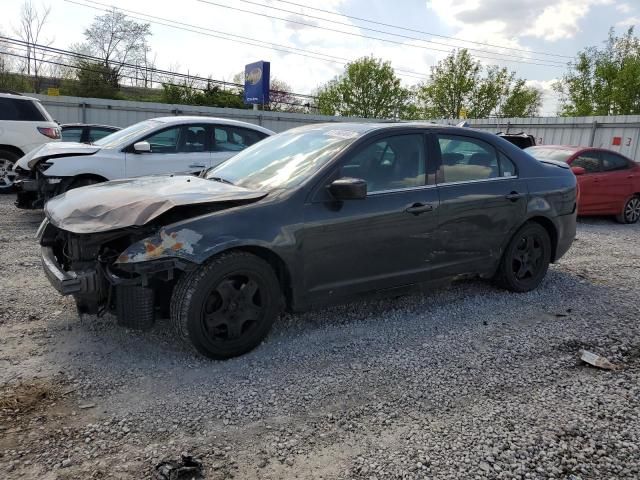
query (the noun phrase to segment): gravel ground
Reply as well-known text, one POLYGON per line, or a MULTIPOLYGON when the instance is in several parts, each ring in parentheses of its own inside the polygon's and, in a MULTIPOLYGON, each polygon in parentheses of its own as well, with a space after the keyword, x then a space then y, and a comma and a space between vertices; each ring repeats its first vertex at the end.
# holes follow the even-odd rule
POLYGON ((568 255, 551 268, 544 284, 535 293, 509 294, 481 281, 464 282, 423 295, 360 303, 280 318, 265 343, 248 355, 221 363, 204 360, 175 341, 167 322, 159 322, 150 333, 137 333, 117 327, 112 318, 78 318, 71 300, 58 296, 42 274, 34 235, 42 213, 16 211, 12 196, 0 196, 0 478, 41 479, 152 478, 154 466, 163 459, 178 459, 184 451, 202 460, 207 479, 240 478, 362 479, 485 478, 575 479, 640 478, 640 330, 638 301, 640 255, 640 226, 621 226, 605 218, 580 222, 577 241, 568 255), (605 356, 620 367, 617 371, 600 370, 579 363, 578 352, 583 347, 605 356))

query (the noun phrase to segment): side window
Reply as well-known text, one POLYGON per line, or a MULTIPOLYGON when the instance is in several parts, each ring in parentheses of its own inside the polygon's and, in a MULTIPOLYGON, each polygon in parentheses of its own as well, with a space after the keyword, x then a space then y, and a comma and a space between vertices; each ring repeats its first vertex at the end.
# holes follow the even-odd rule
POLYGON ((178 147, 181 127, 173 127, 151 135, 145 139, 151 146, 151 153, 175 153, 178 151, 178 147))
MULTIPOLYGON (((94 142, 112 133, 114 133, 114 130, 97 127, 91 127, 89 131, 89 142, 94 142)), ((63 135, 64 137, 64 132, 63 135)))
POLYGON ((62 129, 62 138, 61 138, 63 142, 81 142, 82 139, 83 127, 71 127, 62 129))
POLYGON ((341 169, 341 176, 359 178, 366 180, 368 192, 372 193, 381 191, 408 188, 425 185, 426 178, 425 171, 425 157, 424 136, 419 134, 393 136, 385 138, 367 146, 354 155, 341 169))
POLYGON ((595 152, 584 152, 574 159, 571 163, 571 167, 580 167, 584 168, 587 173, 596 173, 600 171, 600 160, 598 154, 595 152))
POLYGON ((212 150, 220 152, 221 151, 232 152, 240 151, 265 138, 265 134, 248 129, 229 126, 215 126, 212 145, 212 150))
POLYGON ((197 152, 205 152, 206 134, 206 127, 201 125, 193 125, 191 126, 184 127, 183 134, 184 140, 177 150, 180 152, 190 153, 197 152))
POLYGON ((500 175, 502 177, 508 177, 517 176, 517 170, 513 161, 509 159, 505 154, 499 153, 500 175))
POLYGON ((609 171, 624 170, 629 168, 630 166, 626 159, 616 154, 607 152, 601 152, 602 160, 602 171, 609 171))
MULTIPOLYGON (((438 138, 442 162, 440 183, 460 182, 496 178, 500 176, 500 168, 496 151, 494 147, 484 141, 468 137, 440 134, 438 138)), ((506 165, 505 172, 510 168, 515 168, 511 162, 511 166, 506 165)))
POLYGON ((4 97, 0 99, 0 120, 17 121, 48 121, 32 100, 17 99, 4 97))

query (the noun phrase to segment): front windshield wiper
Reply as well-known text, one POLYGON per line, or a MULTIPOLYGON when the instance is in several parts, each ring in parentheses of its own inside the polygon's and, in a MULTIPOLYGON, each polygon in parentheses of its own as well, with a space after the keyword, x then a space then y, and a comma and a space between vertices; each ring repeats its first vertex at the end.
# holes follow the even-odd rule
POLYGON ((211 180, 219 182, 224 183, 231 185, 234 185, 234 183, 228 180, 221 177, 208 177, 208 180, 211 180))

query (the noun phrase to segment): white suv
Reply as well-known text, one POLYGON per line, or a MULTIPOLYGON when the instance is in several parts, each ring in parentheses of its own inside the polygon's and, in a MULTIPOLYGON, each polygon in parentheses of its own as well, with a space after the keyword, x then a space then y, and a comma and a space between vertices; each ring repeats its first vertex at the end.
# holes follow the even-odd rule
POLYGON ((37 99, 12 93, 0 93, 0 193, 12 192, 14 176, 12 172, 12 167, 18 159, 32 150, 46 143, 60 140, 60 128, 37 99))
POLYGON ((157 174, 182 173, 196 174, 221 163, 245 148, 275 133, 267 129, 250 123, 210 117, 186 116, 175 116, 145 120, 109 135, 89 144, 67 142, 45 145, 21 158, 15 165, 14 171, 18 176, 14 184, 19 194, 15 205, 21 208, 41 208, 49 198, 77 187, 111 180, 157 174))

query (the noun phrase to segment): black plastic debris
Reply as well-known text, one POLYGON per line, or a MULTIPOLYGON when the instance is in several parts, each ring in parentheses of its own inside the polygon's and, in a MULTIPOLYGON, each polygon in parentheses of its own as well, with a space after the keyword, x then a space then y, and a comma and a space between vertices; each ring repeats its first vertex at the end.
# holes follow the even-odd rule
POLYGON ((171 460, 163 461, 156 465, 154 474, 156 480, 204 480, 202 463, 198 460, 189 455, 181 454, 181 461, 171 460))

